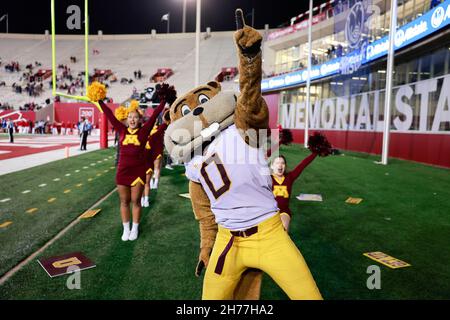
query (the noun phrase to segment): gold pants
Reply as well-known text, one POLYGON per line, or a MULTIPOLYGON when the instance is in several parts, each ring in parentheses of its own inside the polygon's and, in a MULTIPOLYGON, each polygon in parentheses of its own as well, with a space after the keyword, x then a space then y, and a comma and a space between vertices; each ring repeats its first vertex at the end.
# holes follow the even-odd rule
POLYGON ((226 256, 221 275, 214 272, 219 257, 229 242, 232 235, 228 229, 219 226, 216 238, 204 279, 202 300, 219 300, 232 299, 234 290, 243 272, 249 268, 260 269, 271 277, 291 299, 300 300, 321 300, 322 298, 310 271, 300 252, 284 229, 279 214, 278 214, 258 224, 258 232, 248 237, 235 237, 233 244, 226 256))

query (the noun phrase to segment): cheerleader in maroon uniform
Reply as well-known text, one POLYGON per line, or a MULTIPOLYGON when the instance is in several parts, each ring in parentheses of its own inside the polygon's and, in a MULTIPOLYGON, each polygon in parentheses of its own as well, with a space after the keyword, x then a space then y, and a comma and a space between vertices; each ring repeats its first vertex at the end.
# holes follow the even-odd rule
POLYGON ((159 114, 163 109, 166 103, 166 96, 170 94, 174 87, 170 88, 167 84, 163 84, 160 93, 160 104, 154 111, 152 115, 144 125, 140 126, 141 115, 138 109, 131 109, 128 114, 126 125, 119 121, 103 101, 106 91, 103 85, 94 82, 90 87, 88 95, 91 101, 98 101, 103 112, 119 134, 120 153, 116 176, 116 180, 120 201, 120 208, 124 231, 123 229, 122 240, 124 241, 137 239, 141 212, 141 205, 140 201, 142 194, 146 173, 146 161, 144 155, 144 150, 148 136, 159 114), (133 227, 130 231, 130 201, 132 204, 133 227))
POLYGON ((274 158, 271 165, 272 173, 272 189, 280 211, 281 219, 284 227, 288 232, 290 221, 293 216, 289 207, 289 202, 293 184, 307 166, 318 156, 328 156, 331 152, 331 146, 327 140, 326 137, 319 133, 315 133, 314 135, 309 137, 308 146, 312 153, 301 162, 290 172, 286 173, 286 166, 287 164, 285 156, 280 155, 274 158))
MULTIPOLYGON (((164 122, 153 129, 148 139, 146 147, 147 170, 146 173, 146 182, 145 186, 144 195, 141 201, 143 207, 149 207, 150 182, 153 173, 155 169, 155 161, 161 158, 164 150, 164 133, 168 126, 168 122, 164 122)), ((168 115, 168 111, 166 111, 164 118, 168 115)))

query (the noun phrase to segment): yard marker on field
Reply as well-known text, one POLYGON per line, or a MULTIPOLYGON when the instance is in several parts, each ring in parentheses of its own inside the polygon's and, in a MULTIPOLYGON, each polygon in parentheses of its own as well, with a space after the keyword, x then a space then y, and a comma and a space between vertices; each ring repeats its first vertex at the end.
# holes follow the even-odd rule
POLYGON ((89 167, 88 166, 84 166, 83 169, 88 169, 89 167))
POLYGON ((69 173, 68 173, 64 175, 67 176, 67 177, 72 175, 69 173))
POLYGON ((90 260, 80 252, 75 252, 67 254, 60 256, 52 257, 45 259, 38 259, 38 262, 46 272, 51 278, 63 275, 73 273, 67 266, 71 262, 76 262, 79 272, 80 271, 96 267, 96 265, 90 260))
POLYGON ((80 187, 84 184, 80 183, 76 185, 76 187, 80 187))
POLYGON ((92 166, 93 166, 97 165, 94 163, 89 164, 92 166))
POLYGON ((91 209, 93 210, 88 210, 79 217, 82 219, 91 218, 95 216, 97 213, 101 211, 101 209, 91 209))
POLYGON ((90 178, 89 177, 88 181, 92 181, 94 179, 90 178))
POLYGON ((43 183, 45 184, 40 184, 39 187, 44 187, 48 184, 43 183))
POLYGON ((22 192, 22 194, 26 194, 32 191, 30 190, 26 190, 22 192))
POLYGON ((110 167, 111 170, 115 169, 115 167, 110 167))
POLYGON ((361 198, 357 198, 349 197, 345 202, 349 204, 357 204, 361 203, 363 199, 361 198))
POLYGON ((1 200, 0 201, 0 202, 4 203, 9 201, 12 199, 10 198, 6 198, 1 200))
POLYGON ((80 170, 76 169, 78 170, 75 170, 76 173, 80 172, 80 170))
POLYGON ((33 213, 37 211, 39 209, 37 208, 31 208, 26 211, 28 213, 33 213))
POLYGON ((68 189, 64 191, 64 194, 70 193, 71 191, 71 189, 68 189))
POLYGON ((60 181, 60 178, 56 178, 54 179, 52 180, 54 181, 60 181))
POLYGON ((48 201, 48 203, 51 203, 55 201, 57 199, 53 197, 54 198, 49 198, 48 201))
POLYGON ((101 173, 97 173, 97 176, 101 176, 102 174, 101 173))
POLYGON ((1 224, 0 223, 0 228, 5 228, 12 224, 14 222, 10 221, 7 221, 5 222, 1 224))
POLYGON ((379 252, 373 252, 363 253, 363 255, 386 266, 390 268, 395 269, 411 266, 411 265, 403 261, 378 251, 379 252))
POLYGON ((110 170, 104 170, 104 173, 106 173, 110 170))
POLYGON ((102 161, 108 161, 108 159, 106 158, 102 161))
POLYGON ((301 193, 300 195, 296 197, 298 200, 303 201, 316 201, 320 202, 323 201, 322 195, 318 194, 305 194, 301 193))

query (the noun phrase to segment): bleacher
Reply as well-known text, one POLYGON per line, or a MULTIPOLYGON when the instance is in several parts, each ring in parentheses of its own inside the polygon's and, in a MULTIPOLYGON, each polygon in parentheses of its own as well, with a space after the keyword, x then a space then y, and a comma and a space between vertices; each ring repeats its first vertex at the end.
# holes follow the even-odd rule
MULTIPOLYGON (((179 93, 186 92, 194 86, 195 50, 195 33, 175 34, 153 36, 149 35, 114 35, 90 36, 89 45, 90 54, 89 59, 89 74, 94 76, 94 69, 101 70, 111 70, 115 78, 120 79, 125 78, 134 80, 130 83, 122 84, 118 81, 109 82, 109 96, 119 102, 128 99, 132 94, 135 87, 139 92, 149 85, 149 81, 155 70, 163 68, 169 68, 174 72, 167 81, 175 86, 179 93), (142 70, 142 77, 138 79, 134 78, 133 73, 137 69, 142 70)), ((27 103, 33 102, 39 105, 45 105, 45 100, 51 97, 51 77, 44 79, 44 90, 40 96, 30 97, 25 91, 21 94, 15 93, 12 88, 13 83, 19 84, 25 65, 37 61, 41 63, 40 70, 51 69, 51 41, 50 37, 43 35, 0 34, 0 40, 3 44, 0 48, 0 55, 2 62, 0 69, 0 82, 5 80, 6 86, 0 88, 0 102, 7 102, 17 109, 27 103), (19 61, 22 71, 12 73, 5 71, 4 65, 12 61, 19 61)), ((237 60, 233 37, 233 32, 212 32, 211 37, 201 38, 200 49, 200 84, 216 79, 217 70, 227 65, 236 65, 237 60)), ((82 36, 67 35, 57 37, 56 45, 57 65, 67 65, 71 70, 74 77, 84 70, 84 40, 82 36), (77 62, 70 61, 75 55, 77 62)), ((224 89, 237 89, 236 83, 224 83, 224 89)), ((61 74, 61 70, 57 70, 58 78, 61 74)), ((76 94, 82 93, 82 87, 76 94)))
POLYGON ((225 67, 221 69, 221 70, 215 78, 215 80, 219 82, 230 81, 234 79, 238 73, 238 69, 235 67, 225 67))

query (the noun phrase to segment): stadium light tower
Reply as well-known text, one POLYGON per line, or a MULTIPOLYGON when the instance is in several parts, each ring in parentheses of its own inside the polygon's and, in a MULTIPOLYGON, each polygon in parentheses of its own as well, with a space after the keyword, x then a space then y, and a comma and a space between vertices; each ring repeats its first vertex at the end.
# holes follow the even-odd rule
POLYGON ((388 55, 387 59, 386 82, 385 98, 384 117, 383 141, 382 148, 382 157, 381 162, 384 166, 388 164, 389 144, 390 133, 391 113, 392 85, 392 80, 394 60, 394 42, 396 33, 397 23, 397 0, 391 0, 390 17, 389 44, 388 55))

